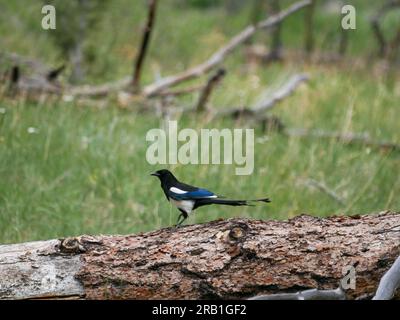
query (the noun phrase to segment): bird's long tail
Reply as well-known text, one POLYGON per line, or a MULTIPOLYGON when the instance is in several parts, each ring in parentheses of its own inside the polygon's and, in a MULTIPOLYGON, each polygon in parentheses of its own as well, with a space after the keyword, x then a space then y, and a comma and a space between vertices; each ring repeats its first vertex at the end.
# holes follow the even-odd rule
POLYGON ((196 201, 196 207, 213 204, 225 205, 234 206, 251 206, 255 205, 252 203, 257 202, 264 202, 266 203, 271 202, 269 198, 258 199, 250 200, 231 200, 227 199, 211 198, 208 198, 204 199, 200 199, 196 201))

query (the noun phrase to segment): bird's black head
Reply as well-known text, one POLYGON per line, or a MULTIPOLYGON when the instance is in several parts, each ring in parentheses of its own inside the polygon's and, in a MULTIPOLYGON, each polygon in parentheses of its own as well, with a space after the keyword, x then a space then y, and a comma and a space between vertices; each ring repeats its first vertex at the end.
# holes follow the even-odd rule
POLYGON ((177 181, 177 180, 174 176, 169 170, 163 169, 161 170, 159 170, 151 174, 153 176, 155 176, 159 178, 161 182, 168 182, 177 181))

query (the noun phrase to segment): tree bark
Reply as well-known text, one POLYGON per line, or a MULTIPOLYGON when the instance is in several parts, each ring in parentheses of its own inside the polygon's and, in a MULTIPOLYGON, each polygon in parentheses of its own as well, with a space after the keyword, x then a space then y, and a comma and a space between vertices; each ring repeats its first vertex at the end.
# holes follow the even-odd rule
MULTIPOLYGON (((373 296, 381 278, 400 254, 400 213, 383 212, 379 214, 359 216, 335 216, 328 218, 319 218, 303 215, 284 221, 269 220, 265 221, 240 218, 220 220, 198 225, 190 225, 179 228, 166 228, 152 232, 122 236, 89 236, 0 246, 0 299, 56 298, 115 299, 218 299, 246 298, 264 294, 290 293, 308 289, 331 290, 338 288, 344 267, 354 266, 356 274, 356 287, 345 291, 347 299, 373 296)), ((399 299, 399 291, 395 297, 399 299)))

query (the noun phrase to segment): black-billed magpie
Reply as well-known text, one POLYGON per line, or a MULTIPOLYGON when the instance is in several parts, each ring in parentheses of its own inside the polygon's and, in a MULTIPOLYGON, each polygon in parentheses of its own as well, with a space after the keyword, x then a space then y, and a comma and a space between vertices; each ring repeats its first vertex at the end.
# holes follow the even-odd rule
POLYGON ((221 199, 221 197, 208 190, 189 185, 178 181, 174 175, 169 170, 163 169, 150 174, 159 178, 161 183, 161 186, 167 199, 177 207, 181 213, 178 218, 176 226, 180 225, 187 219, 189 214, 194 210, 199 207, 206 205, 214 204, 234 206, 252 206, 251 202, 271 202, 268 198, 249 200, 235 200, 221 199))

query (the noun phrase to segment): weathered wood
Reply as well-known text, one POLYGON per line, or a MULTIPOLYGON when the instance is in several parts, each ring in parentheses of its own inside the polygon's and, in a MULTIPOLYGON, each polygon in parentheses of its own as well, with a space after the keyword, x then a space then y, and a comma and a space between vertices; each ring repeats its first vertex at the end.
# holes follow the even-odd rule
MULTIPOLYGON (((272 28, 294 13, 311 4, 310 0, 301 0, 288 7, 288 8, 254 25, 250 25, 234 37, 225 45, 212 54, 209 59, 198 65, 177 74, 165 77, 143 87, 137 94, 146 98, 158 96, 164 96, 166 91, 180 83, 204 75, 222 63, 226 57, 234 51, 238 47, 249 39, 259 30, 272 28)), ((133 78, 129 76, 116 81, 98 85, 65 86, 61 88, 55 88, 52 86, 43 86, 43 88, 37 85, 33 88, 29 86, 20 87, 22 91, 38 91, 55 94, 63 94, 64 98, 71 99, 75 97, 86 96, 96 97, 109 95, 111 93, 125 90, 129 88, 129 84, 137 89, 140 75, 140 71, 143 61, 150 34, 150 32, 146 32, 142 44, 142 48, 138 56, 133 78)), ((150 10, 148 23, 152 24, 154 19, 155 0, 152 0, 150 10)), ((151 31, 151 28, 146 30, 151 31)))
POLYGON ((262 98, 255 106, 251 107, 227 108, 220 111, 218 109, 218 115, 225 117, 230 116, 234 118, 247 117, 260 118, 260 115, 269 111, 279 104, 283 100, 293 94, 300 85, 305 82, 309 81, 309 75, 305 74, 296 74, 291 77, 280 87, 276 91, 272 92, 266 92, 262 98))
POLYGON ((226 71, 225 69, 221 68, 217 70, 217 72, 210 77, 201 93, 197 104, 196 107, 197 112, 201 112, 207 109, 207 103, 211 94, 213 90, 218 84, 225 75, 226 71))
POLYGON ((0 299, 14 299, 54 297, 78 297, 84 294, 84 290, 82 284, 74 277, 82 267, 82 263, 79 255, 66 255, 59 251, 60 240, 50 240, 48 241, 42 241, 25 243, 14 245, 4 245, 0 246, 0 299))
POLYGON ((326 290, 311 289, 298 292, 294 293, 287 293, 266 295, 262 295, 250 298, 249 300, 345 300, 346 298, 344 290, 340 287, 336 289, 326 290))
POLYGON ((389 300, 395 295, 396 291, 400 286, 400 255, 392 266, 382 278, 381 280, 375 296, 374 295, 373 300, 389 300))
POLYGON ((387 141, 383 141, 375 140, 369 137, 368 133, 360 133, 346 132, 348 133, 326 131, 322 130, 310 130, 302 128, 294 128, 290 129, 286 129, 284 133, 290 137, 308 138, 331 139, 339 141, 345 144, 358 144, 367 146, 375 148, 386 151, 400 151, 400 145, 394 142, 387 141))
POLYGON ((354 266, 356 273, 356 288, 346 290, 346 298, 373 297, 381 278, 400 254, 400 213, 383 212, 379 214, 359 216, 335 216, 328 218, 320 218, 304 215, 285 221, 265 221, 240 218, 214 221, 206 224, 190 225, 179 228, 167 228, 142 234, 122 236, 91 236, 0 246, 0 299, 49 298, 125 299, 163 299, 246 298, 260 295, 297 292, 308 289, 331 290, 338 288, 344 267, 354 266))

